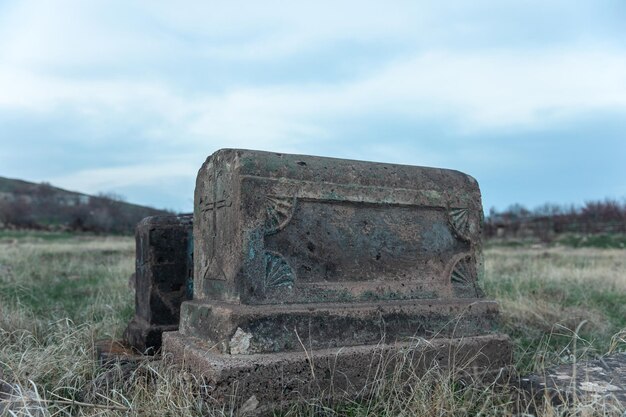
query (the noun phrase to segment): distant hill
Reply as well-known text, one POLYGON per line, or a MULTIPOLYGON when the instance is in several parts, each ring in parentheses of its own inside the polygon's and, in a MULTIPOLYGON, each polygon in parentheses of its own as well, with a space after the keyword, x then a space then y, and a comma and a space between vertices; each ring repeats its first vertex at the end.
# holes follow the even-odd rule
POLYGON ((66 190, 51 185, 47 183, 34 183, 16 179, 0 177, 0 229, 37 229, 87 231, 99 233, 133 233, 135 226, 142 218, 154 215, 167 214, 167 211, 129 203, 125 202, 121 197, 111 194, 102 194, 94 196, 66 190))

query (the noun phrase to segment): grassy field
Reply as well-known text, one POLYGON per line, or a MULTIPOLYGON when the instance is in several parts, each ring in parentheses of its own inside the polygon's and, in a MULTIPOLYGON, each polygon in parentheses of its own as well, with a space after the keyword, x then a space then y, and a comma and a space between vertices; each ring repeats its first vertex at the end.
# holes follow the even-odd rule
MULTIPOLYGON (((81 236, 63 234, 0 232, 0 379, 21 389, 20 400, 25 406, 21 415, 55 416, 60 415, 231 415, 230 409, 216 410, 198 394, 198 386, 190 375, 176 371, 166 363, 157 361, 147 362, 134 370, 123 366, 101 368, 93 360, 93 340, 119 337, 133 313, 133 293, 128 286, 128 278, 134 268, 134 242, 132 238, 81 236)), ((516 367, 520 373, 540 371, 547 366, 600 356, 609 352, 626 350, 626 249, 514 247, 491 246, 485 252, 486 280, 482 284, 488 295, 501 303, 502 318, 501 331, 510 335, 516 345, 516 367)), ((325 415, 372 416, 520 415, 518 394, 513 390, 491 387, 460 386, 445 372, 434 370, 424 377, 409 376, 410 381, 401 383, 393 378, 379 381, 373 396, 359 402, 325 410, 325 415)), ((539 404, 537 414, 546 416, 575 415, 611 415, 610 411, 591 404, 574 404, 568 409, 558 409, 546 404, 539 404)), ((319 404, 293 411, 289 414, 313 415, 322 409, 319 404)), ((7 407, 4 415, 11 415, 7 407)))

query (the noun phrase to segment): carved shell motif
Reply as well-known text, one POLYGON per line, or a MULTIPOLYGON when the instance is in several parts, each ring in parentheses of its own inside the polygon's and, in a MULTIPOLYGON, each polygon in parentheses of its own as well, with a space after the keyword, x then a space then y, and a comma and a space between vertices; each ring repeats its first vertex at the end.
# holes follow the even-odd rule
POLYGON ((484 295, 482 291, 477 284, 477 274, 476 263, 474 259, 470 254, 456 261, 451 273, 450 278, 454 294, 458 297, 463 298, 483 297, 484 295))
POLYGON ((278 254, 273 252, 267 251, 265 254, 265 272, 263 285, 265 289, 269 289, 279 287, 287 287, 291 288, 294 282, 294 273, 290 265, 286 262, 284 258, 278 254))
POLYGON ((453 284, 458 284, 465 285, 472 284, 472 286, 476 279, 475 267, 473 263, 470 255, 459 260, 455 265, 451 273, 450 279, 453 284))
POLYGON ((266 214, 265 227, 265 234, 267 235, 275 233, 283 228, 292 218, 295 207, 295 197, 286 197, 266 196, 265 199, 266 214))
POLYGON ((469 222, 470 218, 470 212, 468 208, 452 208, 448 210, 448 214, 449 222, 453 231, 455 235, 464 240, 470 240, 469 233, 470 226, 469 222))

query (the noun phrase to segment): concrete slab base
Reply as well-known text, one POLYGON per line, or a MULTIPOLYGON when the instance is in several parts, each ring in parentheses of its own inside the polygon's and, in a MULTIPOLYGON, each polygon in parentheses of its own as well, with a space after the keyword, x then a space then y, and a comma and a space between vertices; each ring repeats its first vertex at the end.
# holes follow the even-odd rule
POLYGON ((353 399, 366 395, 375 385, 377 380, 394 371, 398 363, 403 363, 408 371, 422 374, 434 366, 462 370, 463 374, 483 379, 491 377, 500 369, 511 363, 512 348, 508 336, 496 334, 455 339, 438 338, 429 340, 419 339, 403 343, 345 347, 319 350, 241 355, 222 354, 203 340, 182 335, 178 332, 163 333, 163 355, 192 373, 208 388, 209 395, 218 404, 234 404, 235 408, 243 407, 254 415, 262 415, 295 402, 331 398, 336 401, 345 398, 353 399), (250 404, 254 404, 254 410, 250 410, 250 404))
POLYGON ((601 359, 557 366, 546 370, 543 375, 530 375, 520 379, 520 387, 530 395, 530 400, 538 402, 544 397, 555 405, 566 404, 571 404, 576 402, 593 403, 626 412, 626 353, 619 353, 607 356, 601 359))

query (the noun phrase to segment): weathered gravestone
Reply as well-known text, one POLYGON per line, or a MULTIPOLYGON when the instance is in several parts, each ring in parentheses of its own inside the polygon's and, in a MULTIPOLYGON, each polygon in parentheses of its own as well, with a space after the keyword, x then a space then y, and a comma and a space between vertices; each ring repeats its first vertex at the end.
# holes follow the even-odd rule
POLYGON ((195 194, 194 227, 194 300, 183 302, 179 332, 164 333, 164 352, 208 381, 212 398, 230 403, 229 395, 236 393, 236 404, 255 396, 263 407, 299 399, 363 392, 377 360, 423 340, 420 357, 426 367, 434 362, 447 367, 463 364, 484 369, 503 366, 510 362, 510 346, 507 337, 492 333, 498 310, 496 302, 485 300, 477 282, 482 272, 481 245, 482 206, 478 185, 472 177, 450 170, 241 150, 220 150, 209 157, 198 173, 195 194))
POLYGON ((163 331, 173 331, 178 330, 180 306, 183 301, 191 299, 193 291, 193 260, 192 256, 193 244, 192 227, 194 218, 190 215, 153 216, 145 218, 136 226, 135 315, 124 332, 124 338, 128 344, 142 352, 155 353, 161 346, 161 336, 163 331))

